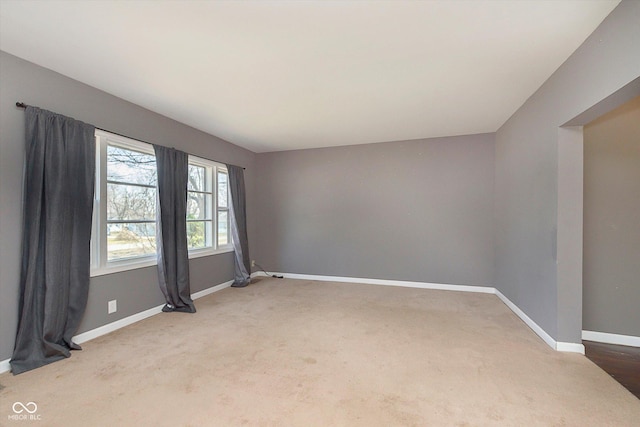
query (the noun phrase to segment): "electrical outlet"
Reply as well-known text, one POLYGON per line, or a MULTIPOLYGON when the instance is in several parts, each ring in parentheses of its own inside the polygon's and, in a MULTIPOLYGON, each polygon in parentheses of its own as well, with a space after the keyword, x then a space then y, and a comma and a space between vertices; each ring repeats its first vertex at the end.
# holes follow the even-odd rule
POLYGON ((108 314, 111 314, 117 311, 117 300, 112 300, 108 302, 108 314))
POLYGON ((256 263, 255 260, 252 260, 251 263, 251 267, 255 267, 256 263))

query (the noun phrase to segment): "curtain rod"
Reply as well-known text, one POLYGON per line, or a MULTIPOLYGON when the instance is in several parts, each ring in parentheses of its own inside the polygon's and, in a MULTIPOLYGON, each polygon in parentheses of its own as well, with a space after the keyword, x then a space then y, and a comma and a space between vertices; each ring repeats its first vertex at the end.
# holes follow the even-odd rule
MULTIPOLYGON (((114 134, 123 137, 131 139, 135 139, 144 143, 145 143, 152 145, 154 145, 151 143, 127 136, 119 133, 104 129, 97 127, 96 128, 96 129, 114 134)), ((28 105, 22 102, 16 102, 16 107, 21 108, 25 110, 28 105)), ((226 165, 228 164, 214 159, 206 159, 214 162, 221 163, 226 165)), ((242 167, 243 170, 246 170, 246 167, 242 167)), ((234 166, 236 165, 231 165, 234 166)))

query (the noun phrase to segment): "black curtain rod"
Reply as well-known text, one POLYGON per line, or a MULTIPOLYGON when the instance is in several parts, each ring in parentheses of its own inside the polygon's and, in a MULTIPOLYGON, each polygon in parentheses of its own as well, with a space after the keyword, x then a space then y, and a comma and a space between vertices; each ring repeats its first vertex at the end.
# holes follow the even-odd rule
MULTIPOLYGON (((112 134, 131 139, 135 139, 142 142, 152 145, 151 143, 127 136, 119 133, 104 129, 96 127, 96 129, 103 131, 108 132, 112 134)), ((16 102, 16 107, 25 109, 28 105, 22 102, 16 102)), ((207 159, 214 162, 221 163, 227 165, 226 163, 213 159, 207 159)), ((246 170, 246 168, 242 167, 243 170, 246 170)))

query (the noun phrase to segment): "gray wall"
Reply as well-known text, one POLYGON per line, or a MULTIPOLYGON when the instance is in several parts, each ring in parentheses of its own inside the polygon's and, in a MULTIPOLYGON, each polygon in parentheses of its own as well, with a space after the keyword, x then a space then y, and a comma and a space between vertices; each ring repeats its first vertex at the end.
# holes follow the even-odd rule
MULTIPOLYGON (((99 127, 149 142, 175 147, 195 155, 247 167, 246 174, 248 200, 249 234, 255 231, 252 223, 253 165, 255 155, 251 152, 157 114, 61 75, 17 58, 0 51, 0 290, 0 361, 11 357, 17 323, 21 234, 21 195, 24 152, 24 112, 14 106, 17 100, 79 119, 99 127)), ((96 277, 91 280, 88 307, 79 333, 162 304, 163 299, 157 285, 156 271, 154 267, 96 277), (118 299, 118 312, 107 316, 107 301, 111 299, 118 299)), ((193 292, 233 279, 233 258, 231 253, 190 260, 193 292)))
POLYGON ((580 342, 580 329, 574 326, 581 323, 581 292, 575 292, 572 300, 562 283, 557 282, 557 257, 558 133, 561 126, 640 76, 640 52, 638 45, 640 38, 640 1, 623 1, 603 22, 585 42, 499 130, 496 135, 495 206, 496 250, 495 286, 556 340, 576 343, 580 342))
POLYGON ((255 174, 261 178, 256 184, 257 233, 253 243, 257 262, 268 270, 305 274, 403 280, 441 283, 493 286, 493 206, 494 134, 478 135, 258 154, 255 174))
POLYGON ((640 236, 640 96, 584 127, 584 260, 583 329, 593 331, 640 336, 640 236))

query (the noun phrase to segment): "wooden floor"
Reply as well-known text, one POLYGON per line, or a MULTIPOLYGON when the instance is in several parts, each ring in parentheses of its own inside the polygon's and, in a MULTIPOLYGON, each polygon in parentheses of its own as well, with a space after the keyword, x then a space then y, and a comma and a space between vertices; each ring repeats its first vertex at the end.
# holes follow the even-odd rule
POLYGON ((592 361, 640 399, 640 348, 587 341, 583 341, 585 348, 585 355, 592 361))

